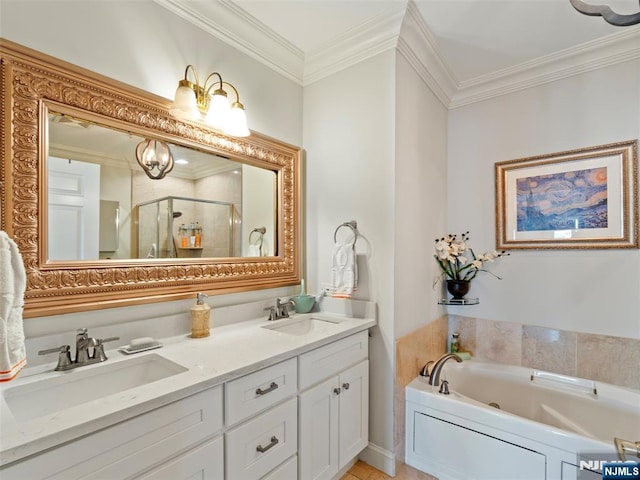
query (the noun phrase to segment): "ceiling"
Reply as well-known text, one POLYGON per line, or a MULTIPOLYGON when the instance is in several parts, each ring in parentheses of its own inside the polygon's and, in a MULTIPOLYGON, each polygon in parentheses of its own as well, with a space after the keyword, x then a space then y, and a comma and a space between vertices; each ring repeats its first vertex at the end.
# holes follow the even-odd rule
MULTIPOLYGON (((640 25, 614 28, 599 17, 584 15, 574 9, 568 0, 241 0, 153 0, 302 85, 306 85, 366 58, 393 47, 422 63, 425 81, 448 108, 530 86, 609 64, 640 57, 640 25), (400 40, 400 28, 418 33, 420 41, 408 46, 400 40), (426 49, 417 44, 429 45, 426 49)), ((589 4, 604 3, 619 14, 634 14, 640 9, 638 0, 584 0, 589 4)))
MULTIPOLYGON (((434 38, 445 62, 456 80, 463 82, 619 32, 627 27, 615 27, 608 24, 600 17, 590 17, 577 12, 567 0, 414 0, 418 10, 434 38)), ((353 0, 349 1, 321 0, 232 0, 240 7, 308 55, 321 49, 366 22, 389 13, 406 2, 399 0, 353 0)), ((636 13, 640 9, 638 0, 586 0, 595 3, 606 3, 619 13, 636 13)))

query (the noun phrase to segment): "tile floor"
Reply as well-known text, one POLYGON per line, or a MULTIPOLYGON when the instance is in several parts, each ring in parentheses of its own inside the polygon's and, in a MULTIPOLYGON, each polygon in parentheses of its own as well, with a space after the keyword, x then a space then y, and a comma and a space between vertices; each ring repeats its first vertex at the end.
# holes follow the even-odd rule
POLYGON ((396 477, 391 477, 363 462, 358 460, 354 465, 340 480, 390 480, 394 478, 397 480, 437 480, 436 478, 415 469, 402 463, 398 462, 396 468, 396 477))

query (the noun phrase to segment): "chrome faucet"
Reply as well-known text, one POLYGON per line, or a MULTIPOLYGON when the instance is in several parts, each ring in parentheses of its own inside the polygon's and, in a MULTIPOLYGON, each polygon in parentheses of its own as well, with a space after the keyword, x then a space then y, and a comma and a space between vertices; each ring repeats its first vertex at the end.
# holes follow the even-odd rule
POLYGON ((451 353, 442 356, 437 360, 429 376, 428 383, 433 386, 440 386, 440 377, 441 371, 444 365, 448 360, 453 358, 459 363, 463 361, 458 355, 451 353))
POLYGON ((83 364, 87 363, 90 357, 89 354, 89 348, 92 344, 94 339, 90 339, 86 328, 82 328, 77 331, 76 336, 76 347, 75 364, 83 364))
POLYGON ((276 305, 265 309, 269 311, 268 319, 269 321, 278 320, 284 318, 289 318, 288 306, 294 306, 295 304, 291 299, 287 301, 283 302, 281 298, 276 298, 276 305))
POLYGON ((636 441, 636 442, 624 440, 618 437, 614 437, 614 442, 620 461, 624 462, 628 460, 626 460, 626 455, 634 455, 640 459, 640 441, 636 441))
POLYGON ((76 349, 75 360, 71 361, 71 354, 69 345, 39 351, 37 355, 44 355, 52 353, 58 353, 58 362, 55 371, 64 371, 91 364, 102 362, 107 360, 104 350, 104 342, 119 340, 119 337, 113 337, 102 339, 96 339, 88 336, 87 328, 82 328, 77 331, 76 336, 76 349))

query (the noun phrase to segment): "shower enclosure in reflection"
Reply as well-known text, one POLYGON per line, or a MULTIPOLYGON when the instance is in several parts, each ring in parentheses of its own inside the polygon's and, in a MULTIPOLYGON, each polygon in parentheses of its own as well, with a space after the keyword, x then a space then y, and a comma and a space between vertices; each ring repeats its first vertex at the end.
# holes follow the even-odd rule
POLYGON ((173 196, 169 196, 135 205, 134 212, 136 224, 134 243, 134 251, 137 251, 137 258, 188 258, 235 257, 241 255, 239 240, 240 216, 232 203, 173 196))

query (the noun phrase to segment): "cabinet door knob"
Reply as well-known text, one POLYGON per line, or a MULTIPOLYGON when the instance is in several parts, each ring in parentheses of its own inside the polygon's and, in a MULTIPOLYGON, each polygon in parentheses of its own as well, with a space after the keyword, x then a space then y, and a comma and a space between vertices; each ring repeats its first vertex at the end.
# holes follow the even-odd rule
POLYGON ((346 383, 343 383, 342 387, 346 390, 348 390, 350 388, 350 384, 348 382, 344 382, 346 383))
POLYGON ((279 386, 276 382, 271 382, 270 387, 266 389, 262 389, 260 388, 256 389, 256 395, 263 395, 272 391, 280 387, 279 386))
POLYGON ((256 446, 256 451, 263 453, 267 451, 280 442, 276 436, 272 436, 268 445, 264 447, 261 445, 256 446))
POLYGON ((341 389, 339 387, 335 387, 337 388, 334 388, 333 392, 337 395, 339 395, 341 393, 341 389))

